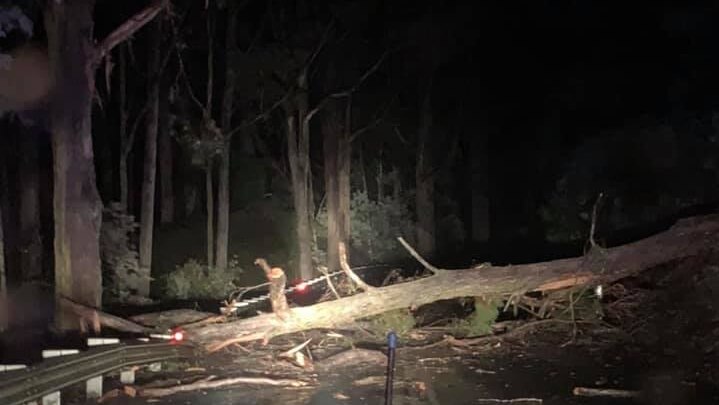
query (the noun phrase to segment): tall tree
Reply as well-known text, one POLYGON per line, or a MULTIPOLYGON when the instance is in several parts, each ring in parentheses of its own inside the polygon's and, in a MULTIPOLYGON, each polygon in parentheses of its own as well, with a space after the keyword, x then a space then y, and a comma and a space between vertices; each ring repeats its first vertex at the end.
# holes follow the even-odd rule
MULTIPOLYGON (((157 0, 111 33, 95 48, 93 34, 93 18, 94 0, 68 0, 64 1, 47 1, 45 8, 45 24, 48 40, 49 66, 54 87, 50 99, 50 124, 52 135, 54 174, 55 270, 56 298, 66 298, 91 307, 99 307, 101 303, 102 287, 99 247, 99 234, 102 206, 95 182, 91 128, 91 115, 95 69, 99 61, 115 46, 153 18, 166 3, 162 0, 157 0)), ((76 328, 79 324, 71 311, 59 300, 56 306, 56 328, 61 331, 76 328)))
POLYGON ((416 166, 415 170, 416 194, 415 198, 417 221, 416 229, 417 237, 417 248, 421 255, 430 256, 435 252, 435 215, 434 192, 434 171, 432 155, 431 136, 433 117, 432 113, 431 96, 432 87, 430 78, 430 83, 424 91, 420 107, 420 121, 418 129, 416 166))
POLYGON ((39 191, 40 193, 38 150, 38 128, 34 127, 20 129, 19 146, 19 161, 18 176, 20 176, 19 199, 20 265, 24 280, 31 280, 40 277, 42 273, 43 252, 41 234, 40 211, 40 204, 39 191))
MULTIPOLYGON (((0 333, 6 330, 9 324, 7 304, 7 282, 4 243, 3 220, 2 210, 4 204, 0 203, 0 333)), ((4 172, 4 164, 0 169, 0 187, 4 194, 6 194, 4 172)))
POLYGON ((240 6, 238 1, 232 1, 227 4, 227 22, 225 42, 225 75, 221 117, 222 140, 223 144, 219 158, 217 232, 216 245, 216 267, 221 270, 226 270, 228 263, 229 225, 230 199, 230 167, 232 119, 235 106, 234 100, 237 81, 237 60, 236 56, 238 51, 237 44, 237 18, 240 6))
MULTIPOLYGON (((171 124, 170 109, 170 97, 160 97, 159 133, 158 134, 158 150, 160 178, 160 223, 165 224, 172 223, 175 217, 175 200, 174 177, 174 153, 173 142, 170 129, 171 124)), ((168 95, 169 89, 166 82, 164 82, 160 92, 168 95)))
MULTIPOLYGON (((53 135, 55 239, 54 243, 56 296, 68 298, 90 307, 99 307, 101 303, 102 289, 98 240, 102 206, 96 187, 91 131, 91 115, 94 79, 93 1, 84 0, 62 2, 48 1, 45 16, 51 73, 56 86, 51 98, 51 127, 53 135)), ((75 318, 61 305, 57 305, 56 326, 60 331, 78 327, 75 318)))
POLYGON ((313 275, 312 250, 313 237, 311 220, 312 216, 310 200, 313 196, 310 178, 311 174, 309 144, 310 146, 310 127, 309 122, 312 116, 308 114, 308 87, 307 69, 303 68, 296 79, 296 89, 293 98, 286 108, 286 125, 288 148, 288 157, 290 170, 296 221, 296 233, 299 250, 299 276, 304 279, 309 279, 313 275))
POLYGON ((146 133, 144 149, 144 161, 141 208, 140 236, 139 247, 139 261, 141 281, 138 287, 137 294, 143 297, 148 297, 150 292, 150 279, 152 260, 155 200, 156 191, 157 145, 159 114, 159 104, 161 60, 160 49, 162 42, 162 19, 156 19, 152 24, 149 32, 148 85, 148 110, 146 118, 146 133))

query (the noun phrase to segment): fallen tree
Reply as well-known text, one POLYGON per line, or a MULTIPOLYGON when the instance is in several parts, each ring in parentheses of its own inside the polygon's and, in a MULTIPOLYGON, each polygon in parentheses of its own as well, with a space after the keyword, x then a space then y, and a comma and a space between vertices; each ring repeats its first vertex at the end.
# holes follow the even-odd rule
POLYGON ((347 324, 355 320, 382 313, 394 309, 415 307, 440 300, 464 297, 505 297, 535 291, 547 292, 582 285, 594 285, 612 282, 675 260, 689 257, 715 249, 719 241, 719 214, 680 220, 668 230, 633 243, 603 250, 581 257, 529 264, 502 266, 484 265, 472 268, 453 270, 437 269, 425 264, 435 272, 432 276, 409 282, 369 290, 349 297, 305 307, 292 308, 284 321, 273 314, 264 314, 250 318, 219 324, 206 325, 189 328, 188 338, 212 351, 231 344, 263 339, 314 328, 331 328, 347 324))

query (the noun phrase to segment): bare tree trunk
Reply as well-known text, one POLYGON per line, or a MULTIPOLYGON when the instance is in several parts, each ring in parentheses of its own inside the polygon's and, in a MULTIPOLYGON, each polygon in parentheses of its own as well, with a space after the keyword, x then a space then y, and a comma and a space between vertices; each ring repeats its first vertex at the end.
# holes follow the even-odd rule
POLYGON ((293 274, 304 279, 311 278, 313 274, 312 255, 312 241, 313 237, 311 223, 310 200, 312 192, 309 180, 310 173, 309 160, 309 122, 304 121, 308 111, 306 71, 298 79, 298 92, 295 96, 294 103, 287 107, 287 125, 288 155, 291 177, 296 223, 296 234, 299 251, 299 271, 293 274))
MULTIPOLYGON (((351 184, 350 182, 351 168, 351 161, 352 113, 352 98, 350 94, 347 100, 344 119, 344 129, 339 139, 339 143, 338 147, 339 151, 338 158, 338 184, 339 188, 338 193, 339 200, 338 215, 340 242, 349 248, 350 244, 351 229, 350 220, 351 184)), ((350 256, 349 249, 347 249, 346 258, 349 262, 350 256)))
POLYGON ((119 93, 120 115, 119 132, 120 148, 119 171, 119 177, 120 193, 119 200, 123 209, 127 214, 129 211, 129 205, 128 201, 129 197, 128 180, 128 160, 129 152, 132 146, 129 143, 127 127, 128 118, 127 105, 127 98, 126 94, 127 88, 127 83, 126 72, 127 68, 126 53, 126 45, 122 45, 118 50, 119 56, 119 93))
POLYGON ((162 94, 160 98, 160 110, 158 140, 159 168, 160 174, 159 178, 160 184, 160 220, 162 224, 168 224, 174 222, 175 212, 174 169, 174 162, 173 143, 170 132, 170 121, 169 100, 162 96, 167 94, 168 89, 165 85, 162 89, 162 94))
POLYGON ((322 120, 324 164, 325 187, 327 220, 327 267, 331 272, 340 268, 338 244, 342 242, 340 230, 340 219, 339 162, 339 139, 342 135, 342 130, 338 114, 337 107, 338 102, 334 101, 325 107, 322 113, 322 120))
MULTIPOLYGON (((7 330, 9 323, 7 304, 7 281, 5 261, 4 246, 3 218, 2 211, 2 204, 0 204, 0 332, 7 330)), ((3 175, 0 179, 0 186, 2 191, 6 193, 4 182, 3 175)), ((3 166, 0 170, 4 170, 3 166)))
POLYGON ((471 137, 470 143, 471 169, 471 216, 472 220, 471 224, 472 240, 475 242, 487 242, 490 237, 490 219, 489 210, 490 208, 488 190, 489 190, 488 177, 489 173, 488 166, 488 160, 487 139, 486 134, 480 134, 471 137))
MULTIPOLYGON (((66 297, 81 304, 96 308, 101 307, 102 281, 99 250, 99 236, 102 206, 95 183, 91 125, 91 114, 94 85, 94 75, 93 0, 76 0, 63 2, 51 1, 46 3, 45 20, 48 42, 50 69, 55 85, 50 104, 54 170, 55 276, 56 298, 66 297)), ((61 331, 76 328, 78 324, 77 316, 56 304, 56 328, 61 331)))
POLYGON ((19 174, 20 178, 19 213, 20 241, 20 260, 23 279, 30 280, 39 278, 42 274, 42 265, 43 253, 41 235, 39 188, 39 172, 37 132, 37 128, 23 128, 19 142, 20 160, 19 174))
POLYGON ((295 149, 295 165, 291 164, 293 183, 293 187, 297 225, 297 233, 299 249, 299 276, 303 279, 308 279, 313 276, 312 249, 313 234, 311 221, 312 215, 310 208, 313 195, 310 179, 311 173, 309 153, 310 133, 309 120, 305 120, 308 113, 308 85, 306 71, 298 79, 297 109, 298 121, 296 138, 293 142, 295 149))
POLYGON ((432 155, 432 149, 430 145, 432 125, 431 86, 429 86, 423 98, 420 114, 420 122, 418 132, 417 159, 415 176, 416 184, 417 247, 420 254, 431 257, 435 250, 435 221, 434 198, 434 181, 432 155))
POLYGON ((150 292, 150 279, 152 260, 155 198, 156 192, 157 146, 159 111, 160 72, 161 64, 160 46, 162 42, 162 29, 161 20, 158 19, 151 24, 152 28, 149 34, 148 99, 148 110, 146 118, 146 135, 144 149, 144 160, 139 248, 140 284, 138 285, 137 294, 143 297, 148 297, 150 292))
POLYGON ((223 150, 220 156, 218 179, 218 207, 216 253, 216 267, 221 270, 227 269, 228 263, 229 229, 230 203, 230 174, 231 140, 227 135, 231 130, 233 113, 236 82, 235 60, 234 56, 237 51, 236 40, 238 2, 229 2, 228 7, 228 16, 226 34, 226 62, 225 79, 222 106, 221 128, 224 140, 223 150))
MULTIPOLYGON (((206 27, 208 42, 207 69, 206 101, 203 122, 205 126, 205 131, 204 135, 209 139, 215 135, 213 131, 215 125, 212 119, 213 103, 214 77, 214 26, 211 21, 215 7, 207 1, 207 6, 206 27)), ((214 163, 214 157, 210 154, 206 159, 206 186, 207 234, 207 262, 208 267, 213 267, 215 263, 214 251, 215 247, 215 206, 213 177, 214 163)))
POLYGON ((208 159, 206 163, 205 172, 206 203, 207 217, 206 229, 207 235, 207 263, 208 267, 212 267, 215 265, 214 250, 215 243, 214 238, 214 204, 213 175, 212 171, 213 169, 212 160, 208 159))

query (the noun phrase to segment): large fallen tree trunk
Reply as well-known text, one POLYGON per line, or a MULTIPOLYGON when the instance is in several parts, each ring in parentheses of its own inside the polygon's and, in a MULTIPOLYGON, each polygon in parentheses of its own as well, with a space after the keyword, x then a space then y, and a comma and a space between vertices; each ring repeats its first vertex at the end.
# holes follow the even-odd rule
POLYGON ((237 321, 193 328, 188 331, 188 339, 206 345, 209 349, 221 347, 223 342, 246 342, 314 328, 332 328, 362 318, 395 309, 420 306, 440 300, 471 296, 504 296, 533 291, 550 291, 581 285, 589 285, 612 282, 671 261, 696 255, 717 248, 719 241, 719 215, 682 219, 668 230, 640 241, 604 250, 600 253, 582 257, 545 262, 512 266, 486 266, 457 270, 437 270, 434 275, 415 281, 378 288, 339 300, 320 303, 312 306, 292 308, 288 317, 283 321, 273 314, 265 314, 237 321))

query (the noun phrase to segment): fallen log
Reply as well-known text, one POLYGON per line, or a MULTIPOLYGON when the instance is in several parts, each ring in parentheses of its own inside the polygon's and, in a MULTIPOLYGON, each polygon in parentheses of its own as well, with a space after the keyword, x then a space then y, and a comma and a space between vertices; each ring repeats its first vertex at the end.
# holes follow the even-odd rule
POLYGON ((281 320, 269 313, 228 323, 202 326, 188 330, 188 339, 204 345, 208 349, 223 347, 222 342, 231 341, 235 343, 271 338, 275 336, 316 328, 332 328, 366 317, 401 308, 415 307, 440 300, 476 296, 496 297, 535 291, 549 291, 582 285, 593 285, 612 282, 671 261, 689 257, 715 249, 719 244, 719 215, 682 219, 669 229, 656 235, 628 244, 604 250, 598 254, 531 264, 500 266, 483 265, 474 268, 455 270, 433 269, 434 275, 415 281, 378 288, 339 300, 324 302, 312 306, 291 308, 286 320, 281 320))

